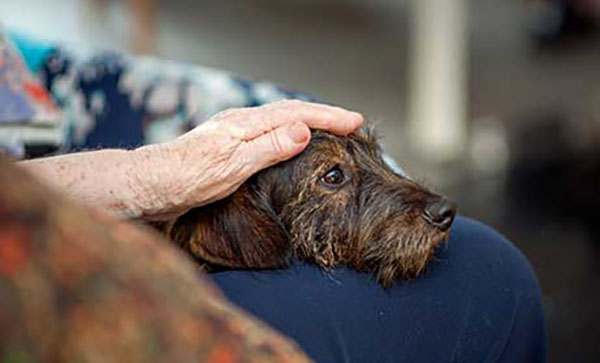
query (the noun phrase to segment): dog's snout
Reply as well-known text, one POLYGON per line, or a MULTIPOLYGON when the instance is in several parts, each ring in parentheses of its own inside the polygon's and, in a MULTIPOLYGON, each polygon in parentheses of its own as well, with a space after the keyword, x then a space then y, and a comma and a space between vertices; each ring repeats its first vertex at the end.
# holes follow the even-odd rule
POLYGON ((455 203, 443 197, 435 197, 430 200, 425 207, 423 212, 423 216, 426 221, 436 227, 444 231, 449 229, 455 217, 457 207, 455 203))

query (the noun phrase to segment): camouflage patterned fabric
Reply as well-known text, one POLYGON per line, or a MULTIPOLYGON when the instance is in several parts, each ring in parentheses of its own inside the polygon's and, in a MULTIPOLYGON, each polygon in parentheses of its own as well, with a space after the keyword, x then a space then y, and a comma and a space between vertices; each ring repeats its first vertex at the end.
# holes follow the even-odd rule
POLYGON ((217 362, 304 362, 308 360, 295 344, 231 305, 207 279, 199 275, 193 264, 183 254, 149 231, 77 206, 40 184, 5 158, 0 156, 0 362, 183 362, 194 361, 217 362))

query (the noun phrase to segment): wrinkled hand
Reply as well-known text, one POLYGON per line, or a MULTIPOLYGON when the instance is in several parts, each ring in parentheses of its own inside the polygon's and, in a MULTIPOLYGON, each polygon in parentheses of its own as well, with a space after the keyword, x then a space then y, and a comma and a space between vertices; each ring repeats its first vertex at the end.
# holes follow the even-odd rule
POLYGON ((144 217, 148 219, 166 219, 182 214, 191 208, 207 204, 226 197, 235 191, 245 180, 258 171, 297 155, 307 146, 310 140, 310 128, 325 130, 341 135, 353 132, 364 122, 360 114, 336 107, 293 100, 287 100, 252 108, 229 109, 218 114, 193 130, 170 142, 141 148, 136 151, 143 167, 137 181, 148 184, 146 194, 151 195, 149 206, 145 206, 144 217))

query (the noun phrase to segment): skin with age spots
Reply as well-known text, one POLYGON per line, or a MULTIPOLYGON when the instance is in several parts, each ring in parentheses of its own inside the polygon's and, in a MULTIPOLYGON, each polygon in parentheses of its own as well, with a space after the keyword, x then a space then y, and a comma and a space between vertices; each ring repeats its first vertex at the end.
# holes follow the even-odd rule
POLYGON ((207 204, 226 197, 232 193, 256 172, 297 155, 308 145, 310 138, 310 128, 325 130, 341 135, 349 134, 364 122, 361 115, 337 107, 292 100, 288 100, 251 108, 231 109, 218 114, 191 131, 170 142, 142 147, 135 150, 101 150, 26 161, 19 164, 50 185, 83 204, 99 208, 121 217, 154 220, 167 220, 182 214, 191 208, 207 204))

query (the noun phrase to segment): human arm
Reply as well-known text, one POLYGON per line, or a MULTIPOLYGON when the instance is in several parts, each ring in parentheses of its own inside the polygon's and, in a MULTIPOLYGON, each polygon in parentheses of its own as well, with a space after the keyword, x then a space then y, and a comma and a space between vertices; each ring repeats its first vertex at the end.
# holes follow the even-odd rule
POLYGON ((299 101, 281 101, 258 107, 233 109, 218 114, 193 130, 170 142, 146 146, 133 150, 101 150, 33 160, 19 163, 44 181, 84 204, 99 208, 122 217, 156 220, 166 219, 179 215, 196 206, 204 205, 225 197, 232 193, 251 175, 278 162, 288 159, 301 152, 310 141, 310 128, 326 130, 342 135, 352 132, 364 122, 359 114, 336 107, 299 101))

